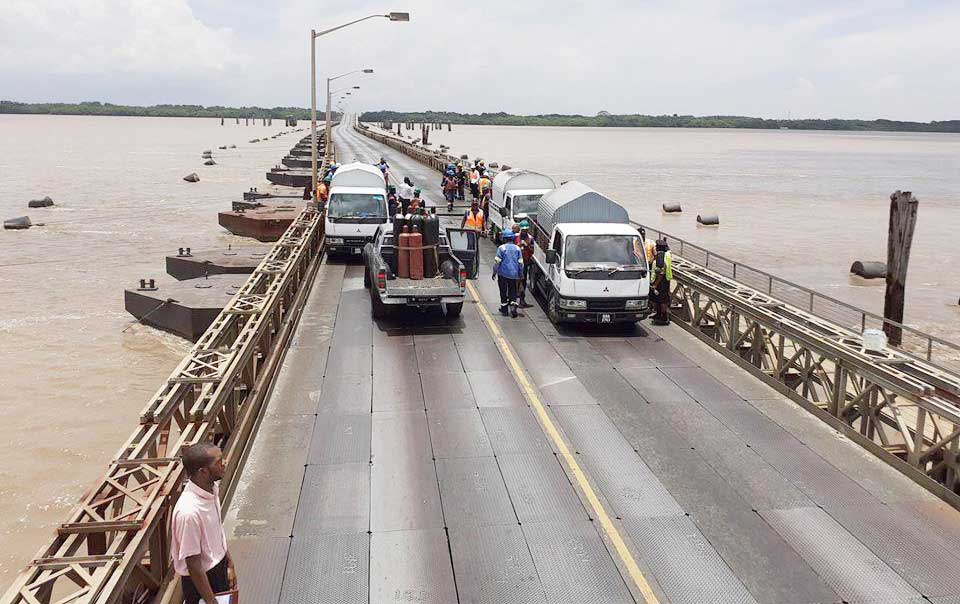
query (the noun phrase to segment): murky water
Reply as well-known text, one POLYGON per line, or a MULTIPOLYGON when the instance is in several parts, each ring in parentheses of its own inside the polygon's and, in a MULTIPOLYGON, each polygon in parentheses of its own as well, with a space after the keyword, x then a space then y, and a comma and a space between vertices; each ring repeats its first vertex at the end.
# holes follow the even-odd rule
POLYGON ((241 242, 218 226, 216 213, 254 184, 265 190, 264 174, 302 134, 293 134, 256 144, 246 142, 282 131, 282 123, 267 127, 229 123, 221 128, 219 120, 0 115, 0 219, 24 215, 47 225, 24 231, 0 231, 0 444, 0 590, 49 537, 56 523, 62 522, 84 489, 93 482, 135 427, 139 412, 190 347, 184 340, 137 325, 122 333, 132 319, 123 309, 123 290, 148 277, 173 281, 164 272, 164 256, 183 246, 201 249, 241 242), (27 209, 27 200, 50 195, 58 206, 46 209, 27 209), (204 167, 200 152, 212 148, 218 166, 204 167), (194 185, 180 180, 189 172, 197 172, 202 180, 194 185), (232 144, 239 148, 221 151, 217 146, 232 144))
POLYGON ((452 153, 540 171, 561 180, 578 179, 625 204, 634 219, 727 256, 872 311, 882 313, 883 281, 864 286, 849 279, 849 267, 856 259, 885 261, 889 195, 897 189, 913 191, 920 204, 910 263, 905 321, 910 325, 958 341, 960 335, 960 134, 937 134, 784 131, 501 127, 497 126, 458 126, 430 133, 432 145, 449 144, 452 153), (720 214, 720 228, 697 228, 697 213, 720 214), (660 209, 663 202, 681 202, 683 214, 666 216, 660 209))

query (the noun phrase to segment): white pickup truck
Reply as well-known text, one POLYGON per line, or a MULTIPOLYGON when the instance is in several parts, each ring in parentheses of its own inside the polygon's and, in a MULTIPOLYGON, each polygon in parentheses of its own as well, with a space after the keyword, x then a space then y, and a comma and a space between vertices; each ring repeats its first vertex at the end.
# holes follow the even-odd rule
POLYGON ((380 169, 373 165, 356 162, 342 165, 336 171, 331 181, 325 219, 325 247, 328 254, 346 254, 360 256, 366 243, 371 242, 379 227, 388 222, 388 210, 384 177, 380 169))
POLYGON ((527 170, 512 169, 497 173, 492 182, 492 193, 488 210, 490 214, 487 218, 494 241, 500 242, 500 232, 518 222, 516 216, 520 214, 529 216, 536 215, 539 199, 556 186, 553 180, 548 176, 527 170))
POLYGON ((556 324, 569 322, 610 323, 636 322, 650 315, 648 265, 642 235, 630 224, 628 214, 622 206, 579 182, 570 181, 542 196, 532 220, 536 243, 528 286, 540 291, 547 303, 547 315, 556 324))

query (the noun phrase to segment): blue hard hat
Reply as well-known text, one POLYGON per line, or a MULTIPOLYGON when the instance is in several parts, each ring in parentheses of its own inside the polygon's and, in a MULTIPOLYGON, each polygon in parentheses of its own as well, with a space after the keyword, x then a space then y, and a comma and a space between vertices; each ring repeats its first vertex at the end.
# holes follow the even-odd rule
POLYGON ((511 240, 513 239, 515 235, 512 230, 507 229, 502 232, 501 238, 507 240, 511 240))

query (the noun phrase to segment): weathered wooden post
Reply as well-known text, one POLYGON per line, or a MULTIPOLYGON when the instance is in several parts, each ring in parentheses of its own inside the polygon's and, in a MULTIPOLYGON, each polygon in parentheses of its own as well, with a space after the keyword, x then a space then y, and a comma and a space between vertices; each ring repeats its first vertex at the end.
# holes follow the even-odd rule
POLYGON ((224 126, 225 122, 225 119, 222 115, 221 117, 221 126, 224 126))
MULTIPOLYGON (((898 190, 891 195, 888 231, 888 250, 884 318, 902 324, 904 315, 905 285, 910 251, 918 207, 918 200, 908 191, 902 192, 898 190)), ((900 345, 902 341, 902 329, 885 321, 883 328, 891 345, 900 345)))
POLYGON ((403 135, 401 133, 401 125, 398 121, 397 128, 397 135, 399 136, 403 135))
POLYGON ((447 126, 448 124, 448 131, 452 131, 452 123, 448 123, 447 126))

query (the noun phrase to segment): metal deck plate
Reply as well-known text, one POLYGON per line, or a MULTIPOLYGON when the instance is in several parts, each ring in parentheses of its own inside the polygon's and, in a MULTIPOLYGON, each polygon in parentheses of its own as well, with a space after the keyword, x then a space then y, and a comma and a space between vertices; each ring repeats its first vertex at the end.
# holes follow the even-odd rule
POLYGON ((602 360, 596 351, 587 340, 578 338, 552 337, 548 337, 547 340, 553 347, 558 354, 568 366, 595 366, 602 360))
POLYGON ((760 455, 738 436, 732 432, 697 402, 691 401, 671 403, 671 410, 667 417, 675 428, 688 442, 693 443, 709 465, 719 474, 755 509, 775 509, 810 506, 813 502, 765 461, 760 455))
POLYGON ((525 406, 526 402, 516 383, 512 374, 505 368, 501 370, 489 371, 468 371, 467 376, 477 404, 481 408, 486 407, 525 406))
POLYGON ((527 406, 518 407, 493 407, 480 409, 480 413, 493 449, 497 455, 501 455, 517 453, 551 453, 552 449, 543 433, 538 421, 531 410, 527 406))
POLYGON ((438 459, 456 457, 473 457, 492 456, 493 452, 478 410, 473 408, 428 413, 429 429, 433 450, 434 457, 438 459))
POLYGON ((229 551, 236 568, 238 587, 243 594, 245 604, 277 604, 291 541, 290 537, 247 537, 229 541, 229 551))
POLYGON ((924 596, 960 596, 960 545, 928 528, 926 523, 914 516, 881 504, 831 507, 826 510, 829 514, 855 537, 907 581, 924 596))
POLYGON ((366 604, 368 600, 370 545, 370 536, 365 533, 353 534, 334 534, 294 537, 291 544, 287 567, 283 579, 279 602, 283 604, 315 604, 319 602, 335 602, 339 604, 366 604))
POLYGON ((476 404, 466 374, 453 372, 435 373, 429 370, 421 374, 421 380, 425 406, 430 411, 436 410, 440 411, 457 408, 475 408, 476 404))
POLYGON ((449 538, 456 577, 460 604, 547 604, 543 589, 520 526, 515 525, 508 526, 458 528, 449 530, 449 538))
MULTIPOLYGON (((711 507, 709 500, 689 517, 727 565, 759 602, 785 604, 836 603, 842 600, 787 543, 755 512, 744 506, 742 501, 724 495, 720 492, 711 507)), ((715 486, 711 492, 718 493, 715 486)))
POLYGON ((551 604, 631 604, 635 602, 592 523, 584 521, 569 523, 546 522, 523 524, 522 528, 548 600, 551 604))
POLYGON ((642 397, 647 401, 658 403, 663 402, 670 402, 689 399, 689 395, 681 388, 658 369, 652 368, 626 368, 619 371, 626 381, 637 390, 642 397))
POLYGON ((335 532, 359 533, 368 531, 369 525, 370 497, 370 466, 366 463, 347 464, 324 466, 311 465, 306 468, 294 529, 294 535, 335 532))
POLYGON ((706 602, 713 604, 754 604, 755 600, 743 585, 734 575, 688 517, 681 517, 625 520, 624 526, 635 544, 640 557, 647 563, 672 604, 700 604, 706 602))
POLYGON ((432 460, 419 460, 408 457, 382 459, 371 466, 371 531, 395 531, 413 529, 443 528, 443 520, 435 466, 432 460))
POLYGON ((595 405, 598 403, 580 380, 575 377, 571 377, 548 385, 542 386, 540 392, 545 403, 551 406, 576 405, 595 405))
POLYGON ((638 367, 645 366, 640 363, 649 363, 649 367, 695 367, 696 363, 681 353, 676 347, 661 339, 652 337, 644 337, 628 338, 628 342, 637 352, 639 359, 632 365, 638 367))
POLYGON ((396 373, 411 374, 419 373, 413 337, 400 337, 377 342, 373 347, 373 363, 375 375, 391 375, 396 373))
POLYGON ((371 409, 372 389, 372 377, 368 375, 351 375, 329 375, 324 378, 317 408, 317 413, 321 415, 328 413, 346 414, 359 413, 369 413, 371 409))
POLYGON ((606 339, 591 341, 590 344, 601 358, 606 360, 606 363, 618 369, 632 367, 656 367, 657 365, 644 355, 640 354, 638 349, 625 339, 606 339))
POLYGON ((554 454, 521 454, 519 455, 504 455, 497 458, 517 515, 521 523, 551 521, 565 521, 572 522, 588 519, 588 515, 554 454))
POLYGON ((700 401, 708 400, 715 401, 742 401, 742 398, 717 380, 705 370, 699 367, 668 367, 661 370, 692 397, 700 401))
MULTIPOLYGON (((453 604, 458 602, 446 536, 444 529, 435 530, 399 531, 375 533, 371 536, 370 555, 370 604, 396 604, 400 602, 414 602, 418 604, 453 604)), ((340 602, 334 599, 321 599, 314 602, 340 602)))
MULTIPOLYGON (((487 333, 477 337, 469 336, 455 336, 457 350, 463 363, 463 370, 470 372, 477 371, 508 371, 497 347, 490 339, 487 333)), ((478 316, 477 321, 481 321, 478 316)))
POLYGON ((372 368, 372 348, 369 344, 365 345, 359 344, 332 345, 324 373, 328 376, 355 375, 371 376, 372 368))
POLYGON ((460 358, 452 336, 445 334, 441 336, 415 336, 415 350, 418 366, 435 373, 448 372, 463 372, 464 368, 461 364, 460 358))
POLYGON ((278 536, 287 537, 291 535, 302 483, 310 440, 316 416, 270 415, 264 417, 244 468, 243 478, 234 495, 227 517, 233 536, 278 536))
POLYGON ((366 463, 370 461, 371 428, 371 414, 355 415, 324 414, 317 417, 307 463, 324 465, 350 463, 366 463))
POLYGON ((773 510, 760 512, 763 517, 847 603, 862 604, 906 602, 921 596, 908 583, 822 510, 818 508, 797 508, 789 510, 773 510))
POLYGON ((389 371, 383 372, 376 367, 373 382, 373 408, 374 412, 383 411, 396 411, 412 409, 424 409, 424 403, 420 377, 416 372, 409 373, 405 371, 389 371))
POLYGON ((543 387, 573 377, 573 374, 550 344, 544 340, 538 342, 514 344, 513 346, 523 363, 524 368, 529 374, 536 386, 543 387))
POLYGON ((445 523, 446 527, 457 527, 502 524, 516 524, 517 520, 496 459, 491 457, 456 459, 439 459, 436 464, 445 523))
POLYGON ((269 414, 312 414, 316 411, 323 380, 323 368, 327 362, 328 348, 324 346, 320 348, 301 348, 290 350, 285 358, 267 407, 269 414))
POLYGON ((403 459, 420 460, 429 460, 433 457, 428 433, 426 413, 422 410, 418 411, 385 412, 373 414, 371 446, 373 462, 403 459))

